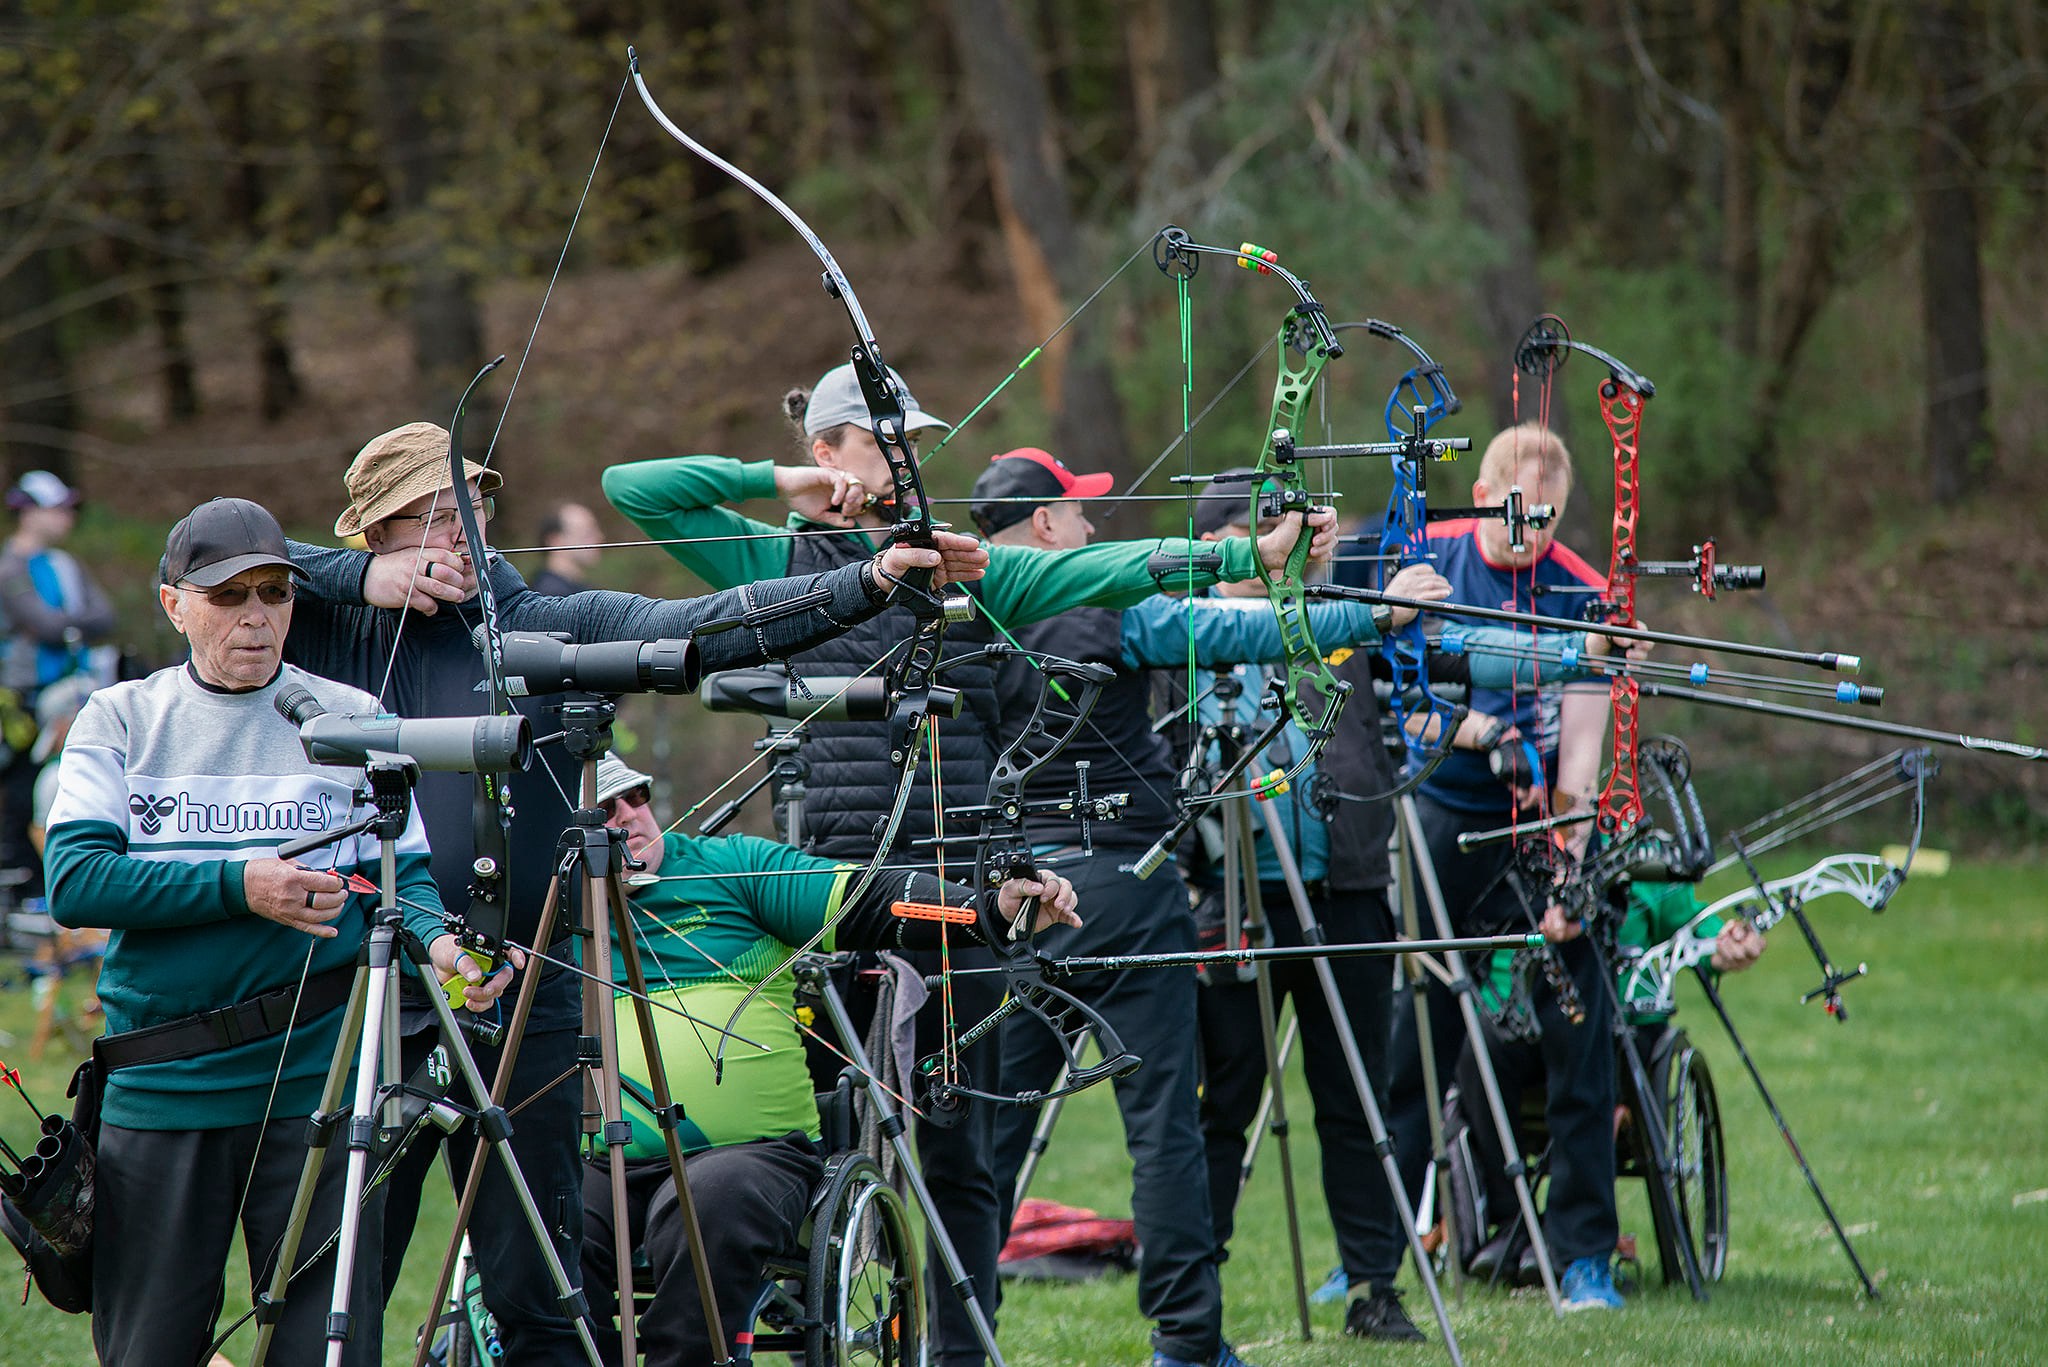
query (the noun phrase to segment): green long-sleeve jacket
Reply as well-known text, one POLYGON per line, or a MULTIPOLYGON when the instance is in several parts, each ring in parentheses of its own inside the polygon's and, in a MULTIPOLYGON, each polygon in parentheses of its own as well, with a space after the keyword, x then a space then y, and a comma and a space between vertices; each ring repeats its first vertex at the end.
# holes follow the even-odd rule
MULTIPOLYGON (((781 528, 749 518, 723 504, 776 497, 773 461, 748 462, 717 455, 696 455, 619 464, 603 471, 602 487, 609 502, 651 538, 671 542, 663 549, 713 587, 724 588, 788 574, 792 543, 778 532, 818 530, 820 526, 794 513, 781 528)), ((1170 538, 1112 541, 1064 552, 1003 545, 989 545, 991 561, 986 577, 966 586, 987 618, 1010 631, 1082 606, 1122 608, 1143 600, 1163 587, 1147 566, 1152 555, 1222 552, 1221 573, 1174 571, 1163 586, 1171 589, 1250 579, 1257 575, 1256 548, 1247 537, 1213 544, 1170 538)), ((879 550, 875 534, 863 528, 846 532, 879 550)))

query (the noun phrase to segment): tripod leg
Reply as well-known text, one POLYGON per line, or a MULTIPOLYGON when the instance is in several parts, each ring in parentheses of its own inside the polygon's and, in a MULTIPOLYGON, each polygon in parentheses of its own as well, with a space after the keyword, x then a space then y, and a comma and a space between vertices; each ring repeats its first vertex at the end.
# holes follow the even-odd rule
MULTIPOLYGON (((1563 1313, 1554 1265, 1528 1182, 1527 1173, 1499 1089, 1474 997, 1475 991, 1460 954, 1448 952, 1442 957, 1452 979, 1452 991, 1456 998, 1502 1153, 1507 1156, 1507 1173, 1513 1183, 1525 1228, 1528 1232, 1545 1290, 1555 1315, 1563 1313)), ((1411 794, 1396 799, 1403 836, 1440 938, 1453 937, 1450 918, 1422 830, 1419 813, 1411 794)))
POLYGON ((1759 1092, 1773 1120, 1857 1275, 1867 1296, 1874 1301, 1881 1298, 1854 1249, 1849 1237, 1831 1205, 1737 1030, 1710 975, 1696 967, 1696 973, 1709 1002, 1715 1011, 1759 1092))
MULTIPOLYGON (((1384 1173, 1420 1278, 1431 1302, 1451 1362, 1462 1367, 1462 1355, 1419 1231, 1412 1203, 1399 1172, 1385 1124, 1334 973, 1326 958, 1317 958, 1313 966, 1341 1050, 1384 1173)), ((1271 804, 1260 804, 1268 835, 1281 866, 1304 945, 1324 942, 1278 813, 1271 804)))
MULTIPOLYGON (((1273 1090, 1270 1077, 1263 1087, 1260 1102, 1254 1118, 1245 1155, 1240 1164, 1238 1187, 1240 1196, 1250 1180, 1262 1139, 1271 1124, 1277 1123, 1283 1136, 1287 1127, 1284 1117, 1277 1122, 1272 1122, 1273 1090)), ((1279 1040, 1278 1053, 1279 1071, 1284 1075, 1299 1036, 1299 1019, 1290 1013, 1279 1040)))
MULTIPOLYGON (((1055 1096, 1043 1104, 1023 1161, 1013 1187, 1012 1202, 1013 1210, 1023 1204, 1040 1161, 1050 1142, 1051 1137, 1064 1105, 1064 1096, 1055 1096)), ((1068 1081, 1069 1071, 1063 1063, 1051 1090, 1058 1091, 1068 1081)))
MULTIPOLYGON (((661 1119, 664 1142, 713 1355, 714 1364, 731 1362, 698 1216, 675 1127, 677 1108, 673 1107, 652 1013, 631 915, 614 860, 597 895, 609 899, 618 948, 626 972, 656 1108, 661 1119)), ((615 1227, 624 1241, 628 1224, 622 1202, 614 1207, 615 1227)), ((623 1160, 615 1149, 613 1157, 621 1175, 614 1180, 615 1193, 622 1188, 623 1160)), ((621 1087, 616 1075, 608 1083, 609 1094, 616 1095, 621 1087)), ((629 1274, 630 1261, 620 1263, 621 1286, 629 1274)), ((611 1058, 616 1067, 617 1051, 614 1038, 611 1058)), ((622 1321, 631 1311, 622 1303, 622 1321)))
MULTIPOLYGON (((332 1133, 319 1136, 320 1142, 309 1145, 272 1276, 262 1298, 268 1308, 258 1315, 258 1331, 251 1361, 254 1367, 265 1363, 287 1292, 287 1283, 293 1269, 326 1154, 326 1141, 332 1133)), ((330 1124, 344 1094, 351 1064, 357 1063, 355 1044, 360 1038, 370 980, 366 966, 359 964, 316 1114, 330 1124)))
MULTIPOLYGON (((1269 967, 1261 960, 1253 968, 1261 1044, 1267 1077, 1273 1129, 1281 1172, 1299 1326, 1303 1342, 1312 1338, 1306 1275, 1285 1100, 1285 1089, 1275 1032, 1276 1008, 1269 967)), ((1245 911, 1245 932, 1254 944, 1268 936, 1252 829, 1245 810, 1251 799, 1240 798, 1228 805, 1226 815, 1239 856, 1245 911)))
MULTIPOLYGON (((472 1092, 500 1114, 511 1087, 515 1062, 541 978, 541 965, 530 961, 522 974, 514 1009, 506 1030, 498 1071, 487 1091, 481 1087, 480 1072, 472 1092)), ((489 1138, 480 1138, 474 1149, 468 1173, 459 1196, 454 1224, 432 1297, 428 1303, 433 1314, 447 1302, 463 1238, 480 1193, 489 1138)), ((549 946, 558 915, 563 876, 559 868, 550 882, 532 943, 537 947, 549 946)), ((444 1038, 474 1071, 475 1063, 449 1012, 440 1012, 444 1038)), ((563 1287, 563 1310, 580 1321, 587 1321, 589 1313, 581 1293, 568 1286, 563 1287)), ((528 1217, 552 1265, 560 1264, 536 1207, 528 1217)), ((432 1335, 422 1330, 411 1367, 424 1367, 432 1335)), ((587 1323, 580 1323, 578 1332, 594 1367, 601 1367, 587 1323)), ((442 997, 437 982, 427 981, 427 996, 442 997)), ((518 1172, 509 1149, 502 1150, 509 1170, 518 1172)), ((522 1175, 514 1184, 525 1192, 522 1175)))
MULTIPOLYGON (((1421 956, 1403 956, 1399 961, 1405 980, 1409 982, 1430 1146, 1427 1171, 1435 1177, 1437 1215, 1443 1226, 1444 1264, 1448 1270, 1454 1297, 1462 1304, 1464 1270, 1459 1251, 1458 1229, 1443 1121, 1443 1090, 1438 1075, 1425 972, 1420 966, 1421 956)), ((1398 820, 1390 839, 1390 871, 1393 876, 1402 934, 1411 940, 1421 938, 1412 864, 1406 858, 1407 845, 1398 820)), ((1483 1236, 1483 1231, 1475 1231, 1475 1246, 1483 1236)))
POLYGON ((837 988, 822 971, 814 978, 821 1000, 861 1081, 878 1121, 880 1132, 886 1137, 941 1256, 952 1289, 964 1307, 992 1367, 1005 1367, 1005 1361, 996 1345, 993 1328, 977 1298, 972 1281, 943 1222, 905 1138, 906 1127, 895 1111, 887 1092, 879 1085, 858 1031, 854 1027, 837 988))
MULTIPOLYGON (((472 1208, 486 1153, 494 1153, 503 1165, 521 1212, 540 1250, 565 1312, 574 1319, 578 1338, 592 1367, 603 1367, 592 1332, 590 1310, 583 1294, 571 1280, 509 1142, 511 1126, 499 1098, 489 1088, 423 950, 409 942, 406 951, 427 990, 426 994, 434 1008, 448 1054, 472 1096, 485 1105, 478 1122, 483 1136, 464 1192, 470 1204, 460 1208, 453 1237, 455 1253, 459 1259, 468 1210, 472 1208)), ((441 1283, 430 1306, 435 1313, 445 1304, 453 1266, 444 1266, 441 1283)), ((509 1067, 500 1067, 499 1086, 509 1086, 509 1067)), ((423 1356, 433 1336, 423 1332, 418 1352, 423 1356)), ((551 916, 542 914, 542 930, 546 931, 551 916)))
MULTIPOLYGON (((605 1146, 613 1215, 615 1265, 621 1290, 618 1320, 624 1363, 631 1364, 638 1361, 636 1319, 631 1309, 629 1285, 632 1251, 625 1151, 631 1137, 631 1123, 624 1118, 614 997, 612 990, 612 905, 608 902, 607 879, 589 875, 591 851, 586 847, 586 914, 592 934, 592 971, 597 981, 584 980, 586 1034, 596 1034, 600 1064, 597 1076, 586 1075, 586 1098, 595 1087, 605 1146)), ((678 1166, 678 1199, 688 1201, 678 1166)), ((650 1041, 649 1062, 659 1058, 650 1041)), ((715 1308, 706 1304, 707 1315, 715 1316, 715 1308)))

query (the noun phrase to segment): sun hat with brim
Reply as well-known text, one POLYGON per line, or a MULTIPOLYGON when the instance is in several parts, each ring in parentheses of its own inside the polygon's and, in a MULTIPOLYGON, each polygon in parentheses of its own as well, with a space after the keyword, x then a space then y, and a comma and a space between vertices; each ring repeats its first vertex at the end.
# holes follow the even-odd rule
POLYGON ((188 584, 199 589, 211 589, 248 570, 275 565, 297 573, 300 568, 289 557, 283 532, 273 515, 261 505, 246 499, 219 497, 197 506, 175 525, 167 537, 164 555, 160 563, 160 581, 166 585, 188 584))
MULTIPOLYGON (((344 479, 352 501, 333 525, 337 537, 355 536, 423 496, 449 489, 449 432, 434 423, 414 422, 372 438, 357 454, 344 479)), ((480 494, 489 495, 502 485, 502 477, 495 471, 465 458, 465 476, 476 483, 480 494)))
POLYGON ((637 787, 652 787, 652 777, 632 768, 613 754, 606 754, 599 761, 596 786, 596 800, 598 807, 637 787))

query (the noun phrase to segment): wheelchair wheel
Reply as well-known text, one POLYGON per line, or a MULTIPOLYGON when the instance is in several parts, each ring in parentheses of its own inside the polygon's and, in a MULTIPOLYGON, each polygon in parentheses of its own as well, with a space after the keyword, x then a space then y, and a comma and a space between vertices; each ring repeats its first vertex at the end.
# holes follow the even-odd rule
POLYGON ((1720 1281, 1726 1266, 1729 1226, 1726 1161, 1718 1099, 1705 1059, 1687 1043, 1681 1043, 1669 1056, 1663 1071, 1666 1123, 1676 1175, 1683 1234, 1689 1240, 1702 1278, 1708 1282, 1720 1281))
POLYGON ((928 1349, 920 1260, 904 1202, 871 1158, 852 1153, 829 1167, 824 1190, 815 1209, 807 1282, 805 1367, 840 1367, 848 1364, 923 1367, 928 1349))

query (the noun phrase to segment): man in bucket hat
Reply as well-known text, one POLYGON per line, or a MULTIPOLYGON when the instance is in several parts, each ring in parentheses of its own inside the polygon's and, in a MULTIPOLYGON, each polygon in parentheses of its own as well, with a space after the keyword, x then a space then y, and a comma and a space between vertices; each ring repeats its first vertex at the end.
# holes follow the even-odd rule
MULTIPOLYGON (((383 692, 384 707, 408 717, 476 715, 485 665, 471 634, 483 621, 476 576, 489 573, 503 630, 565 633, 576 643, 690 636, 702 622, 742 616, 818 589, 829 592, 828 604, 702 639, 699 653, 707 670, 753 665, 809 647, 881 612, 897 582, 915 568, 932 568, 940 581, 977 577, 987 557, 972 539, 939 533, 937 549, 897 546, 825 573, 766 580, 695 599, 665 601, 598 589, 556 598, 534 592, 510 566, 469 543, 453 498, 467 498, 482 525, 489 521, 500 476, 479 463, 465 462, 463 487, 452 487, 448 433, 431 423, 412 423, 376 437, 364 446, 345 476, 350 503, 334 524, 337 536, 361 534, 371 553, 293 547, 310 578, 287 653, 310 670, 383 692)), ((511 1143, 541 1211, 572 1252, 582 1241, 578 1056, 580 982, 569 972, 545 972, 515 1062, 509 1099, 520 1115, 511 1143)), ((489 1163, 471 1228, 488 1306, 497 1319, 507 1361, 528 1364, 584 1361, 577 1340, 502 1170, 489 1163)), ((575 758, 552 746, 538 754, 531 771, 510 775, 509 862, 504 882, 511 940, 531 944, 580 775, 575 758)), ((434 875, 448 906, 468 906, 475 850, 473 783, 457 774, 428 773, 422 776, 417 799, 434 846, 434 875)), ((420 1143, 392 1178, 386 1224, 386 1285, 395 1283, 436 1145, 420 1143)), ((434 1046, 433 1020, 422 1000, 404 1009, 404 1054, 408 1070, 434 1046)), ((515 700, 542 734, 561 729, 538 698, 515 700)), ((571 958, 565 919, 557 919, 552 959, 571 958)), ((472 1150, 466 1141, 448 1152, 459 1186, 472 1150)), ((476 1050, 487 1075, 498 1068, 500 1051, 476 1050)))

